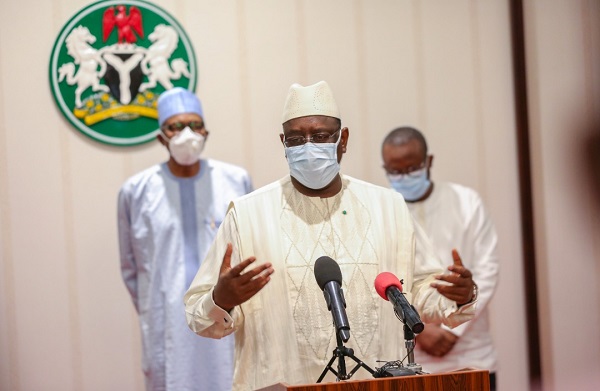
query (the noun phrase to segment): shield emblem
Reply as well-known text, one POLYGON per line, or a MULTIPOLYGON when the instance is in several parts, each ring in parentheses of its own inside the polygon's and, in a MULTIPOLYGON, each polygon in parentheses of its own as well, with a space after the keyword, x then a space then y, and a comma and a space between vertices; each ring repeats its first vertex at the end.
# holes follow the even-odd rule
POLYGON ((140 65, 141 58, 133 53, 118 53, 108 59, 104 57, 107 62, 107 69, 103 79, 105 83, 109 88, 110 92, 120 103, 125 105, 131 102, 132 98, 138 95, 140 86, 142 83, 144 75, 140 65))
POLYGON ((68 21, 59 34, 52 51, 49 69, 50 84, 57 106, 70 123, 81 132, 97 141, 113 145, 124 146, 140 144, 153 140, 158 132, 156 101, 161 92, 176 86, 195 90, 197 75, 195 55, 187 35, 177 21, 164 10, 153 4, 138 0, 128 1, 110 1, 98 1, 82 9, 68 21))

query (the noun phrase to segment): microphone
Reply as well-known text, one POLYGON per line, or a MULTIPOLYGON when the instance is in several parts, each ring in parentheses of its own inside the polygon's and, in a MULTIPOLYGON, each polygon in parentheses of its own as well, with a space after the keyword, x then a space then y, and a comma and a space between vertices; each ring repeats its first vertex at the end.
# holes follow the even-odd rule
POLYGON ((342 282, 342 275, 339 265, 331 258, 327 256, 322 256, 315 261, 314 271, 315 277, 319 286, 322 290, 327 304, 328 309, 332 314, 337 334, 343 342, 347 342, 350 337, 350 328, 345 309, 346 305, 341 286, 342 282))
POLYGON ((417 334, 422 332, 424 328, 424 324, 422 323, 417 311, 408 301, 402 291, 402 284, 394 274, 387 272, 382 272, 375 278, 375 288, 378 294, 384 299, 392 302, 396 314, 402 322, 406 324, 413 333, 417 334))

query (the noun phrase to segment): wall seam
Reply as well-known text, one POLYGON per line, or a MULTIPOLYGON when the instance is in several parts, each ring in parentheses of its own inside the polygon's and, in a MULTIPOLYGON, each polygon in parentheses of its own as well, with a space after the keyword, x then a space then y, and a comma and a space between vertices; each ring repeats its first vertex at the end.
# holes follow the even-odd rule
MULTIPOLYGON (((486 162, 484 122, 483 115, 483 95, 482 80, 481 43, 478 38, 480 37, 478 4, 478 0, 470 0, 470 18, 472 57, 473 79, 474 111, 476 132, 475 132, 477 160, 479 162, 486 162)), ((477 174, 478 190, 484 199, 488 199, 487 195, 486 176, 486 168, 484 164, 477 164, 477 174)))
MULTIPOLYGON (((249 83, 248 45, 246 37, 246 30, 247 32, 245 0, 237 0, 236 17, 238 29, 239 55, 238 60, 238 64, 240 71, 240 93, 242 100, 241 120, 242 126, 250 126, 252 118, 251 107, 251 97, 249 83)), ((246 168, 249 172, 254 172, 254 161, 251 147, 252 143, 251 132, 247 131, 241 131, 241 141, 243 146, 242 151, 244 156, 242 160, 245 162, 246 168)))
POLYGON ((510 0, 510 12, 512 51, 514 95, 515 101, 515 118, 517 147, 519 190, 521 217, 521 231, 523 247, 523 260, 524 282, 528 351, 529 379, 531 384, 542 389, 542 371, 540 349, 540 336, 538 298, 537 269, 533 199, 532 164, 530 137, 530 117, 528 100, 527 71, 524 11, 523 0, 510 0))
MULTIPOLYGON (((81 344, 82 344, 78 292, 78 270, 76 256, 74 232, 72 175, 71 171, 69 142, 67 129, 61 127, 58 131, 58 141, 60 152, 60 160, 63 198, 62 199, 64 239, 66 258, 64 266, 67 280, 68 319, 70 331, 69 337, 71 356, 72 382, 72 390, 83 390, 83 368, 81 344)), ((56 24, 62 24, 61 20, 66 20, 63 16, 63 9, 57 5, 53 10, 53 18, 56 32, 61 30, 56 24)))
POLYGON ((308 77, 307 43, 306 38, 306 31, 305 8, 304 10, 305 4, 303 0, 294 1, 295 6, 296 22, 297 36, 298 56, 299 70, 298 68, 299 76, 299 80, 301 80, 303 85, 307 81, 308 77))
POLYGON ((424 56, 423 49, 424 45, 423 38, 423 22, 422 17, 421 2, 414 2, 412 6, 414 24, 413 25, 414 32, 415 64, 416 89, 417 113, 417 117, 419 122, 419 126, 423 129, 428 129, 427 122, 427 112, 426 95, 425 91, 426 85, 424 71, 424 56))
MULTIPOLYGON (((369 109, 368 86, 368 78, 366 68, 366 58, 364 37, 365 35, 365 26, 361 4, 362 0, 355 0, 353 4, 355 28, 357 72, 359 107, 365 108, 359 114, 360 131, 368 135, 369 124, 368 120, 369 116, 368 107, 369 109)), ((362 156, 369 156, 372 139, 371 137, 366 137, 361 141, 362 156)), ((360 165, 362 171, 360 176, 366 177, 367 164, 360 165)))
MULTIPOLYGON (((4 286, 3 293, 6 305, 6 326, 8 349, 8 381, 9 389, 16 391, 20 390, 18 342, 18 331, 16 317, 16 307, 15 274, 12 244, 10 206, 9 185, 8 154, 7 129, 4 121, 0 121, 0 220, 2 237, 0 240, 2 251, 3 268, 4 274, 3 278, 4 286)), ((3 94, 0 94, 0 118, 5 118, 4 111, 4 103, 3 94)), ((5 91, 3 87, 2 79, 0 79, 0 91, 5 91)), ((2 46, 0 46, 0 58, 3 58, 2 53, 2 46)), ((0 75, 2 75, 2 64, 0 61, 0 75)))

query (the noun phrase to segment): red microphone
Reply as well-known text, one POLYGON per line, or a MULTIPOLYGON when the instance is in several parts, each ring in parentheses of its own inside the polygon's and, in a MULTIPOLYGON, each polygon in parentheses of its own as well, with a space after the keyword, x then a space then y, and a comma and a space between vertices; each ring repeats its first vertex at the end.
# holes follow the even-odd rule
POLYGON ((424 325, 421 321, 417 311, 407 300, 405 296, 402 292, 402 284, 396 276, 389 272, 381 272, 376 278, 374 283, 377 293, 384 299, 392 302, 396 315, 404 324, 410 328, 413 333, 417 334, 423 331, 424 325))
POLYGON ((376 277, 374 285, 377 292, 382 298, 388 301, 389 300, 386 294, 387 287, 393 286, 397 287, 402 294, 403 291, 402 284, 397 277, 393 274, 389 272, 382 272, 376 277))

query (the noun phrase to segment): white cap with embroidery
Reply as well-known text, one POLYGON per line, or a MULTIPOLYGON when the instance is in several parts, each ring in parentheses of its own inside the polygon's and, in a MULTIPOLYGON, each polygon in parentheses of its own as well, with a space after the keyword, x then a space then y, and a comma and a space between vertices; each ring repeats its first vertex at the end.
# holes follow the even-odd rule
POLYGON ((325 80, 306 87, 296 83, 291 86, 288 93, 284 107, 282 119, 282 124, 294 118, 316 115, 328 116, 340 119, 340 114, 331 89, 325 80))

